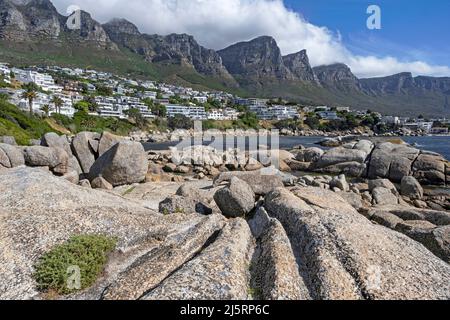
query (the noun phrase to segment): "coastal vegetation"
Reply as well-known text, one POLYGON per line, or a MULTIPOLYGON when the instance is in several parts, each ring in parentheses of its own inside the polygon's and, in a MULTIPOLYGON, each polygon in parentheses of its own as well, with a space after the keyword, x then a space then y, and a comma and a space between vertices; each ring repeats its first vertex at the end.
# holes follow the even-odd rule
POLYGON ((42 256, 35 267, 34 277, 37 283, 39 290, 43 292, 50 292, 58 294, 68 294, 91 286, 97 279, 102 272, 109 255, 114 249, 116 245, 116 240, 112 238, 102 235, 78 235, 70 238, 66 243, 57 246, 42 256), (79 275, 79 279, 75 278, 79 275))

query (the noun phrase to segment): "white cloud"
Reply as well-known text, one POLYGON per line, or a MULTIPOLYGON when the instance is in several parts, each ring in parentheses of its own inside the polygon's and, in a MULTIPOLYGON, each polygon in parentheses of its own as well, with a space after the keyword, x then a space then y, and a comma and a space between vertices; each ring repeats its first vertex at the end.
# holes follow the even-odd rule
POLYGON ((65 12, 67 7, 72 4, 79 5, 82 9, 91 13, 95 19, 105 22, 114 17, 123 17, 136 24, 142 32, 153 34, 184 33, 192 34, 203 45, 209 48, 220 49, 237 42, 249 40, 258 36, 267 35, 273 36, 277 41, 283 53, 287 54, 307 49, 313 66, 340 62, 348 64, 356 75, 360 77, 383 76, 405 71, 409 71, 416 75, 450 76, 450 68, 446 66, 434 66, 420 61, 402 62, 392 57, 379 58, 372 56, 357 56, 351 53, 343 44, 338 33, 334 33, 325 27, 320 27, 307 22, 297 13, 286 8, 282 0, 99 0, 95 1, 87 0, 53 0, 60 12, 65 12))

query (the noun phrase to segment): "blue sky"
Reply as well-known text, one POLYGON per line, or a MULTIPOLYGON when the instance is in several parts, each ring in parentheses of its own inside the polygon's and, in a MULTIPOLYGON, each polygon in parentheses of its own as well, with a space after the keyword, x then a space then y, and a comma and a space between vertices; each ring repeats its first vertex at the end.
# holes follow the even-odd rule
POLYGON ((358 77, 380 77, 402 72, 411 72, 415 75, 450 76, 450 0, 280 0, 89 0, 52 0, 59 11, 65 13, 68 6, 74 4, 91 13, 96 20, 104 22, 116 17, 125 18, 137 25, 141 32, 152 34, 186 33, 193 35, 198 42, 205 47, 218 50, 240 41, 247 41, 262 35, 274 37, 284 55, 307 49, 312 66, 340 63, 346 63, 358 77), (367 30, 367 7, 372 4, 380 5, 382 12, 382 30, 367 30))
POLYGON ((306 20, 316 25, 325 26, 335 32, 339 32, 346 47, 355 54, 364 55, 374 55, 380 57, 388 55, 394 56, 403 61, 418 60, 433 64, 440 64, 450 66, 450 0, 376 0, 372 1, 360 0, 285 0, 286 6, 301 14, 306 20), (382 30, 369 30, 366 26, 367 15, 366 10, 370 4, 377 4, 382 9, 382 30))

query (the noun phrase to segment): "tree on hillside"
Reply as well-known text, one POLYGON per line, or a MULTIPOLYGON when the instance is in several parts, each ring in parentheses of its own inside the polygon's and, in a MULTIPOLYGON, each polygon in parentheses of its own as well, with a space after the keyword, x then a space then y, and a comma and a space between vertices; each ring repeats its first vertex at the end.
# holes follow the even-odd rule
POLYGON ((152 99, 148 98, 144 98, 142 101, 149 109, 150 110, 152 109, 150 108, 154 105, 154 101, 152 99))
POLYGON ((158 117, 166 117, 167 113, 167 110, 165 106, 161 104, 156 104, 151 107, 151 112, 158 117))
POLYGON ((9 95, 5 93, 0 93, 0 101, 8 101, 9 99, 9 95))
POLYGON ((61 114, 61 107, 63 106, 64 102, 61 98, 57 96, 53 96, 51 103, 53 103, 55 107, 56 112, 59 114, 61 114))
POLYGON ((239 117, 239 121, 244 124, 245 127, 256 129, 259 127, 259 120, 256 114, 257 113, 247 111, 239 117))
POLYGON ((97 86, 97 94, 103 96, 112 96, 113 94, 113 89, 105 86, 97 86))
POLYGON ((90 106, 89 102, 85 101, 79 101, 74 105, 74 109, 76 109, 78 111, 83 111, 87 113, 89 112, 89 106, 90 106))
POLYGON ((173 117, 170 117, 168 120, 168 125, 170 129, 189 129, 193 128, 193 121, 189 118, 183 115, 179 114, 178 114, 173 117))
POLYGON ((40 109, 41 111, 45 113, 45 115, 48 119, 50 111, 50 108, 48 104, 43 105, 40 109))
POLYGON ((138 128, 143 129, 145 126, 145 122, 146 124, 145 118, 144 118, 139 110, 135 108, 131 108, 131 109, 124 111, 124 112, 129 118, 133 120, 138 128))
POLYGON ((307 118, 304 123, 310 127, 310 129, 314 130, 318 129, 319 125, 320 125, 320 121, 317 117, 313 116, 312 118, 311 116, 307 118))
POLYGON ((29 105, 29 110, 31 116, 33 113, 33 102, 37 97, 37 93, 39 89, 39 87, 34 83, 31 82, 23 86, 24 91, 25 90, 22 94, 22 98, 27 100, 29 105))

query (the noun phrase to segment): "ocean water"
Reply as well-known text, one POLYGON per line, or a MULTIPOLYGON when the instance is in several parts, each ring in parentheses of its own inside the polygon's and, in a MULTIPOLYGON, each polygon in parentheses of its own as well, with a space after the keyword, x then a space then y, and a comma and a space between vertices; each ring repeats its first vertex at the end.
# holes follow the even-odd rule
MULTIPOLYGON (((426 136, 422 137, 401 137, 401 139, 417 148, 442 154, 447 160, 450 160, 450 136, 426 136)), ((280 139, 280 148, 287 150, 291 149, 297 145, 302 145, 306 147, 320 147, 316 143, 324 139, 324 137, 282 137, 280 139)), ((176 146, 178 142, 167 142, 163 143, 144 143, 144 148, 147 150, 165 150, 172 146, 176 146)), ((384 139, 393 139, 391 137, 384 139)))

